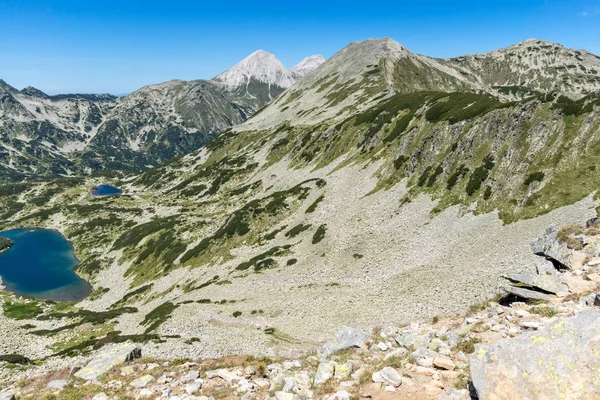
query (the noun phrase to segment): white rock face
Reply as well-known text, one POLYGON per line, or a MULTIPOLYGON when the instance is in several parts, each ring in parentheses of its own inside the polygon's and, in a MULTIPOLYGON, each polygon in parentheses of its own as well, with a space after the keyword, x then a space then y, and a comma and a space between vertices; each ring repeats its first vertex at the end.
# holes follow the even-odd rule
POLYGON ((316 69, 327 60, 321 55, 313 55, 304 59, 294 67, 291 70, 298 76, 303 77, 307 75, 316 69))
POLYGON ((231 68, 213 79, 224 83, 232 88, 243 86, 249 84, 252 79, 271 85, 279 86, 283 88, 287 88, 293 85, 296 81, 295 74, 284 66, 273 54, 266 52, 262 50, 258 50, 247 57, 231 68))

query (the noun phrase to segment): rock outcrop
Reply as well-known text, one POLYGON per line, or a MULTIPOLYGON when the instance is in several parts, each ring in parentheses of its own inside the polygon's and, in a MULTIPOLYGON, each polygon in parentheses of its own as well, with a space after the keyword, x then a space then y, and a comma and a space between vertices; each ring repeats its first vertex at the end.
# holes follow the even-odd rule
POLYGON ((600 386, 600 377, 598 373, 600 366, 600 311, 589 311, 563 321, 548 322, 543 329, 521 335, 515 338, 496 342, 490 346, 480 346, 471 358, 470 368, 472 380, 480 399, 592 399, 597 398, 600 386))
POLYGON ((89 364, 74 374, 77 377, 89 381, 95 381, 101 375, 107 372, 115 366, 124 362, 128 362, 141 357, 141 349, 136 345, 132 343, 123 343, 103 349, 89 364))

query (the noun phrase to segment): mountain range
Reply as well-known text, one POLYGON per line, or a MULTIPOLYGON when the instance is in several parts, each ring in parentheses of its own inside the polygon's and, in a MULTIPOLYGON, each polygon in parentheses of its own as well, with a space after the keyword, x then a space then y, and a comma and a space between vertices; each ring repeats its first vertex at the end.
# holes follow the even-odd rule
POLYGON ((109 95, 65 95, 49 96, 37 89, 29 87, 19 91, 0 80, 0 179, 21 179, 29 177, 89 174, 95 171, 111 169, 139 171, 200 148, 213 136, 225 128, 242 122, 297 81, 324 62, 321 56, 308 57, 292 69, 288 69, 273 55, 263 51, 257 51, 227 71, 211 80, 173 81, 147 86, 121 98, 109 95))
MULTIPOLYGON (((35 100, 44 107, 63 105, 53 116, 53 123, 89 128, 89 143, 72 153, 85 158, 72 161, 90 169, 147 167, 145 163, 170 160, 138 173, 111 171, 111 175, 66 177, 5 184, 0 192, 0 229, 33 226, 57 229, 72 241, 80 263, 75 270, 94 286, 93 294, 69 311, 48 313, 32 327, 0 315, 0 325, 14 332, 10 348, 29 358, 77 356, 110 340, 166 341, 146 344, 154 357, 213 357, 231 354, 277 354, 315 347, 344 325, 365 329, 466 312, 469 307, 493 296, 509 274, 536 271, 539 261, 528 245, 551 225, 577 224, 597 214, 600 179, 600 57, 535 39, 486 54, 441 60, 416 54, 389 38, 353 42, 303 77, 304 65, 286 71, 262 51, 210 81, 172 82, 144 88, 120 100, 35 100), (90 195, 90 188, 100 183, 111 183, 124 191, 119 197, 101 198, 90 195), (176 141, 184 134, 158 132, 157 126, 170 123, 193 136, 206 135, 202 140, 176 141), (213 97, 235 96, 236 109, 227 120, 234 100, 218 103, 213 97), (68 105, 80 119, 66 118, 68 105), (163 153, 176 142, 180 152, 163 153), (102 119, 89 118, 96 106, 102 119), (39 331, 47 333, 40 347, 39 331)), ((63 157, 48 141, 70 140, 67 129, 44 128, 45 136, 33 142, 24 130, 31 122, 33 97, 4 86, 3 127, 13 123, 2 166, 13 171, 44 172, 36 157, 43 152, 48 159, 63 157)), ((308 59, 309 70, 322 59, 308 59)))

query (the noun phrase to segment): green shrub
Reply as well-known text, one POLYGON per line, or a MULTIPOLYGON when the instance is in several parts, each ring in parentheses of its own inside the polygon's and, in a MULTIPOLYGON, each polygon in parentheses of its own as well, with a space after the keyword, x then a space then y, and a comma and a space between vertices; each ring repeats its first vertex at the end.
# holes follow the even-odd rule
POLYGON ((0 362, 6 362, 12 364, 16 364, 23 365, 31 363, 30 359, 24 356, 17 354, 7 354, 5 355, 0 355, 0 362))
POLYGON ((231 315, 235 318, 237 318, 241 316, 242 314, 242 312, 241 311, 237 311, 235 312, 231 315))
POLYGON ((457 183, 459 178, 463 177, 465 175, 469 172, 469 168, 464 166, 464 164, 461 164, 457 169, 449 178, 447 182, 447 190, 451 190, 456 184, 457 183))
POLYGON ((489 155, 484 158, 482 165, 476 168, 471 175, 466 187, 466 193, 470 196, 480 189, 483 182, 487 179, 489 175, 489 171, 494 168, 495 164, 491 155, 489 155))
POLYGON ((301 233, 309 229, 312 225, 308 224, 307 225, 301 224, 299 224, 288 231, 285 235, 286 237, 293 238, 297 236, 301 233))
POLYGON ((324 199, 324 195, 322 195, 316 199, 306 210, 305 213, 313 213, 316 209, 319 203, 324 199))
POLYGON ((420 176, 417 183, 419 187, 420 187, 424 186, 427 181, 429 177, 429 174, 432 168, 431 166, 427 166, 420 176))
POLYGON ((492 189, 490 185, 486 186, 483 197, 485 199, 483 200, 487 200, 491 197, 492 193, 492 189))
POLYGON ((543 180, 545 176, 544 172, 539 171, 531 173, 527 176, 524 182, 524 185, 527 186, 534 182, 539 182, 543 180))
POLYGON ((395 169, 398 170, 402 167, 409 158, 408 157, 404 155, 400 155, 399 157, 394 160, 393 164, 395 169))
POLYGON ((324 225, 319 226, 313 236, 312 240, 312 244, 316 244, 320 242, 325 236, 327 228, 325 223, 324 225))
POLYGON ((148 313, 140 324, 147 327, 144 334, 147 334, 151 332, 156 329, 170 318, 172 312, 180 306, 178 304, 174 304, 170 302, 165 302, 148 313))
POLYGON ((428 187, 432 187, 434 185, 437 178, 444 170, 443 169, 441 166, 438 166, 434 171, 429 177, 427 181, 427 185, 428 187))

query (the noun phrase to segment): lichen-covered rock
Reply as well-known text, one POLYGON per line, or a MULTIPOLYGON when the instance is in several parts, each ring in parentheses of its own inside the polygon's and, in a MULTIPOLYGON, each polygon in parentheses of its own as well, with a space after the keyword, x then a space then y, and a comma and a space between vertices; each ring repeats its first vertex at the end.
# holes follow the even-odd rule
POLYGON ((406 333, 396 338, 396 342, 397 342, 399 346, 409 349, 416 349, 422 347, 427 347, 430 341, 429 337, 425 335, 421 335, 406 333))
POLYGON ((145 388, 150 382, 154 381, 154 377, 150 375, 145 375, 132 381, 132 382, 128 385, 134 388, 139 388, 137 389, 145 388))
POLYGON ((338 331, 336 335, 336 339, 330 342, 326 343, 323 347, 322 352, 326 357, 338 351, 354 347, 363 347, 368 339, 369 339, 369 335, 358 330, 351 328, 347 327, 343 327, 338 331))
POLYGON ((571 269, 572 253, 565 244, 560 242, 556 229, 552 228, 548 228, 545 234, 532 243, 531 244, 532 249, 535 254, 549 258, 557 262, 565 268, 571 269))
POLYGON ((125 343, 122 343, 102 349, 93 360, 75 374, 76 377, 89 381, 92 380, 97 380, 97 377, 107 372, 112 368, 117 365, 124 362, 131 361, 137 358, 141 357, 141 349, 134 344, 129 342, 125 343))
POLYGON ((470 371, 473 382, 480 399, 597 399, 600 385, 600 376, 597 372, 600 368, 600 327, 600 311, 589 311, 566 320, 545 327, 537 331, 524 334, 512 339, 499 341, 488 347, 484 346, 478 347, 471 359, 470 371))
POLYGON ((334 375, 335 364, 331 362, 325 363, 320 363, 316 372, 314 380, 314 385, 316 386, 324 383, 333 377, 334 375))

